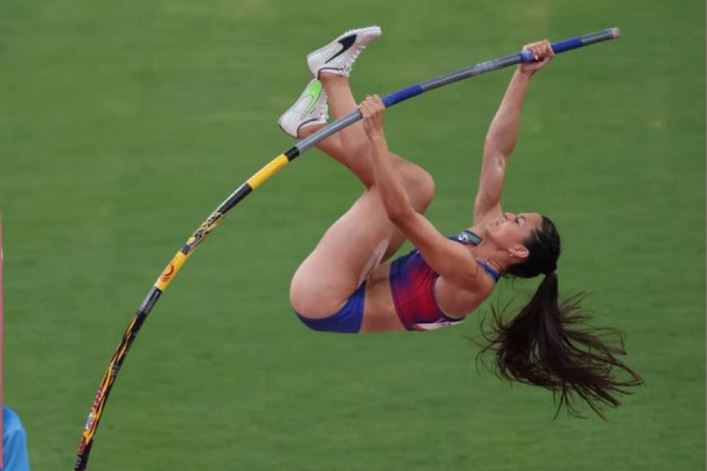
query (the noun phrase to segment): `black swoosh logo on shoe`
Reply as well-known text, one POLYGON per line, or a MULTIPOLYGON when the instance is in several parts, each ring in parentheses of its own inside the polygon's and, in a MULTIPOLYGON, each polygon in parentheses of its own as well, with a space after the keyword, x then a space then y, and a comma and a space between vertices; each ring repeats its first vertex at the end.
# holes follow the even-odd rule
POLYGON ((355 42, 356 38, 356 34, 352 34, 354 35, 347 36, 339 40, 338 39, 338 43, 342 45, 342 49, 324 63, 328 63, 340 55, 351 47, 355 42))

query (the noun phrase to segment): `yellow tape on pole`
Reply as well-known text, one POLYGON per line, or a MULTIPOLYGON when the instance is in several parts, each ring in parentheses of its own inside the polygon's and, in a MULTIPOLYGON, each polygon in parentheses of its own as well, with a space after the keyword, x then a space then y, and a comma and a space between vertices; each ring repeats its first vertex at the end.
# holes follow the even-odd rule
POLYGON ((247 183, 253 190, 255 189, 289 163, 289 160, 285 154, 280 154, 249 179, 248 178, 247 183))
POLYGON ((153 286, 163 292, 189 257, 180 251, 178 251, 170 262, 165 268, 153 286))

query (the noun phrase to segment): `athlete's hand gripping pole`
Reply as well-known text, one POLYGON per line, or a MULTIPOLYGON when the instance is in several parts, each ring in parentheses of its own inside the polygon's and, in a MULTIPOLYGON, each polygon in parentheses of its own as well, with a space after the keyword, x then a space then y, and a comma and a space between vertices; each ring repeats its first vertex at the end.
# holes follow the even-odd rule
MULTIPOLYGON (((301 140, 285 152, 279 155, 229 195, 199 227, 177 252, 150 289, 131 321, 103 376, 91 407, 82 435, 74 466, 74 471, 82 471, 86 468, 90 452, 94 442, 94 437, 103 413, 106 402, 125 357, 131 346, 138 331, 160 297, 193 252, 209 233, 215 229, 227 212, 254 190, 294 159, 322 140, 361 119, 361 112, 356 110, 301 140)), ((383 103, 389 107, 430 90, 468 78, 520 63, 532 61, 534 56, 528 50, 484 62, 405 88, 383 97, 383 103)), ((552 43, 553 50, 556 54, 599 42, 619 38, 619 28, 610 28, 601 31, 552 43)))

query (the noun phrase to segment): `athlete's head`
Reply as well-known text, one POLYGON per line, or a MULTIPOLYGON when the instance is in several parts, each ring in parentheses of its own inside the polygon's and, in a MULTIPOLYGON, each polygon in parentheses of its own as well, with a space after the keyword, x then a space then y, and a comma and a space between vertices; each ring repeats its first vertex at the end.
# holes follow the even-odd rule
POLYGON ((555 225, 549 218, 536 213, 527 213, 528 229, 523 240, 523 246, 526 250, 524 259, 513 265, 508 267, 506 271, 509 275, 525 278, 530 278, 542 274, 548 275, 556 270, 561 248, 559 234, 555 225))
POLYGON ((541 273, 549 273, 554 271, 560 251, 560 241, 558 232, 553 222, 548 218, 538 213, 531 212, 515 213, 505 212, 503 216, 487 224, 485 238, 493 242, 495 246, 503 249, 510 257, 510 263, 506 271, 510 275, 527 278, 536 276, 541 273))
POLYGON ((540 274, 544 276, 531 300, 510 320, 503 319, 500 312, 495 311, 493 330, 487 337, 489 343, 484 350, 495 352, 498 372, 503 377, 548 388, 559 395, 559 407, 565 404, 571 412, 576 412, 572 400, 575 394, 588 403, 591 408, 600 414, 598 407, 602 403, 614 407, 619 405, 618 394, 625 393, 625 387, 642 384, 640 376, 614 356, 625 353, 621 344, 609 343, 601 337, 608 329, 592 329, 583 324, 588 318, 579 305, 582 295, 577 295, 561 302, 558 297, 557 261, 560 253, 560 239, 555 225, 547 218, 536 213, 521 213, 517 216, 507 212, 503 221, 490 228, 488 236, 496 241, 497 246, 509 251, 514 261, 505 271, 508 275, 526 278, 534 277, 540 274), (614 375, 617 370, 626 374, 627 378, 618 380, 614 375))

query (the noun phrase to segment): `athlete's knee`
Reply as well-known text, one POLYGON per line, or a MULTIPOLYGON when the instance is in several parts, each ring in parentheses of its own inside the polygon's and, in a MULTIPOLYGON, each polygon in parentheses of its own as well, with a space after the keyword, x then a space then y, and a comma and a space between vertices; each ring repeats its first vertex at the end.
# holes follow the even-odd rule
POLYGON ((298 269, 293 276, 289 288, 289 296, 290 304, 294 311, 298 313, 305 313, 310 310, 314 300, 312 298, 311 290, 305 281, 300 269, 298 269))
POLYGON ((433 198, 435 193, 435 183, 433 178, 427 171, 420 167, 409 162, 400 163, 400 173, 403 179, 406 190, 417 210, 423 210, 429 205, 433 198))
POLYGON ((304 268, 301 266, 295 273, 291 281, 289 291, 290 304, 294 311, 300 315, 315 318, 326 317, 336 310, 341 301, 331 296, 321 283, 314 282, 308 267, 304 268))

